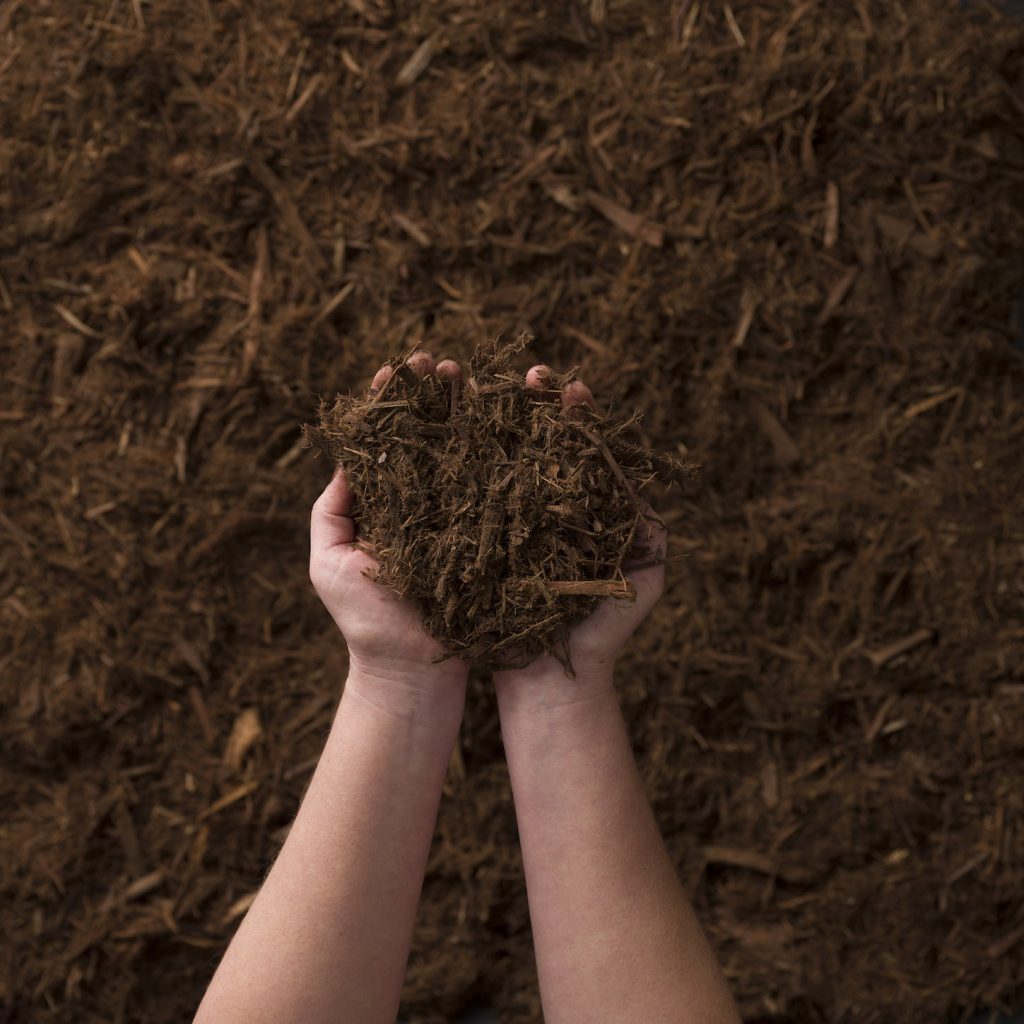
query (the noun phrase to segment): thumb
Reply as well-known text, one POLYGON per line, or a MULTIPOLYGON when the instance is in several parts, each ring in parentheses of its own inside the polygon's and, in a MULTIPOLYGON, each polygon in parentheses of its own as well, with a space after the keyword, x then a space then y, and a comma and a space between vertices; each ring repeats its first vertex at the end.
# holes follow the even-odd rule
POLYGON ((355 536, 355 524, 350 515, 353 501, 351 490, 342 467, 338 466, 330 482, 312 508, 310 531, 311 553, 322 553, 340 545, 351 544, 355 536))

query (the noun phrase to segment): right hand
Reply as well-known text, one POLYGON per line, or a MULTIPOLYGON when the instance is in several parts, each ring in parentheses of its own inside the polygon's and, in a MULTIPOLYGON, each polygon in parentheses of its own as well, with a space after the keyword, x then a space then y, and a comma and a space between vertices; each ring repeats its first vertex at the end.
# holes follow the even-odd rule
MULTIPOLYGON (((410 602, 400 599, 371 578, 378 565, 370 550, 357 542, 356 526, 351 514, 353 497, 343 470, 338 466, 331 481, 314 506, 311 514, 310 578, 318 594, 344 636, 349 650, 350 672, 349 686, 379 688, 382 683, 391 693, 388 699, 412 700, 416 703, 460 698, 468 673, 468 664, 458 657, 435 661, 445 653, 441 645, 425 632, 418 612, 410 602)), ((458 366, 449 360, 436 365, 429 353, 419 351, 410 357, 407 364, 420 376, 436 374, 443 379, 460 372, 458 366)), ((376 375, 371 389, 381 387, 393 371, 386 365, 376 375)))

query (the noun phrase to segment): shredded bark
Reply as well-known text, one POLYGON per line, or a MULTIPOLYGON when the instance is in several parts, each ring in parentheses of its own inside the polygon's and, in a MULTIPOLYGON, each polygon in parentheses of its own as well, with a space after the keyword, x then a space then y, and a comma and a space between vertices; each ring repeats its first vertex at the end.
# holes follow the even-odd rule
POLYGON ((555 398, 576 372, 552 376, 545 391, 532 390, 511 364, 531 339, 525 333, 516 341, 478 346, 466 382, 417 377, 398 356, 389 361, 396 372, 377 394, 340 396, 322 405, 319 426, 305 428, 309 442, 344 467, 351 486, 360 541, 372 549, 380 564, 375 579, 418 608, 426 629, 448 651, 479 667, 524 666, 543 653, 552 653, 572 672, 568 632, 604 598, 634 600, 635 591, 627 576, 628 566, 651 563, 654 515, 641 493, 656 478, 667 484, 693 479, 697 467, 639 445, 628 436, 638 417, 609 418, 583 406, 567 410, 555 398))
MULTIPOLYGON (((666 846, 748 1022, 959 1023, 1024 1008, 1024 274, 1024 22, 1000 14, 1001 0, 781 0, 568 2, 238 0, 0 2, 0 761, 0 1020, 36 1024, 187 1021, 283 842, 323 746, 346 670, 343 645, 307 578, 309 509, 329 477, 329 459, 308 465, 296 425, 317 420, 317 396, 344 393, 414 340, 466 363, 479 339, 533 331, 538 362, 579 369, 602 403, 645 413, 629 437, 702 463, 698 494, 649 492, 673 539, 664 595, 619 663, 622 710, 666 846)), ((410 1024, 452 1024, 479 1001, 507 1024, 542 1020, 513 802, 492 688, 474 671, 424 883, 399 1017, 410 1024)))

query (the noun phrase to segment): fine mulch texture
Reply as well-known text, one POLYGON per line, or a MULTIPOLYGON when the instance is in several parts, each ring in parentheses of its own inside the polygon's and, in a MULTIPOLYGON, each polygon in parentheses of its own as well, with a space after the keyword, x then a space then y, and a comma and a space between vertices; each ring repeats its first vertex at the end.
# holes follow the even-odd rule
POLYGON ((540 654, 550 653, 573 673, 567 632, 603 599, 635 600, 628 571, 662 560, 653 547, 657 519, 643 501, 642 490, 660 476, 665 484, 686 480, 692 469, 676 458, 651 452, 627 437, 633 419, 610 420, 582 405, 566 411, 557 398, 569 375, 553 375, 542 390, 530 389, 511 364, 530 339, 526 334, 517 342, 478 345, 462 382, 417 376, 398 356, 389 361, 393 374, 377 393, 341 395, 321 408, 319 426, 305 428, 306 440, 344 468, 353 496, 353 515, 360 543, 368 545, 381 565, 373 578, 417 608, 427 633, 442 644, 448 656, 458 656, 477 669, 525 667, 540 654))
MULTIPOLYGON (((965 1021, 977 1008, 1024 1006, 1024 365, 1018 305, 1024 291, 1024 32, 990 5, 918 0, 504 2, 340 0, 13 0, 0 8, 0 888, 0 1017, 35 1024, 187 1020, 282 840, 318 754, 346 671, 343 645, 307 581, 308 511, 331 468, 303 451, 299 425, 316 419, 319 398, 361 389, 388 355, 422 343, 436 355, 465 360, 479 341, 529 330, 539 339, 531 360, 578 370, 605 409, 644 411, 639 441, 704 466, 696 494, 650 492, 671 531, 666 594, 622 659, 619 690, 642 774, 669 849, 749 1021, 818 1022, 965 1021)), ((495 709, 485 679, 475 677, 438 824, 405 991, 404 1020, 443 1021, 484 997, 512 1024, 539 1020, 519 852, 495 709)))

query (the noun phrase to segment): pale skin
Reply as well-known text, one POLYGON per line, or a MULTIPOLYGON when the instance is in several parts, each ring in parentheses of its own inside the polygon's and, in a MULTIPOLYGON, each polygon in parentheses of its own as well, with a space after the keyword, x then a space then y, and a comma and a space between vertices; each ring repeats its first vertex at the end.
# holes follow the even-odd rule
MULTIPOLYGON (((373 1024, 394 1022, 444 776, 460 724, 469 669, 458 658, 434 663, 442 648, 423 632, 415 611, 366 576, 377 563, 357 542, 351 494, 340 470, 312 509, 310 578, 349 646, 350 669, 326 746, 282 851, 225 954, 196 1015, 196 1024, 373 1024)), ((523 668, 495 673, 495 688, 520 834, 543 1008, 546 1024, 732 1024, 740 1019, 725 982, 667 855, 639 776, 613 686, 613 667, 622 646, 662 594, 664 567, 662 563, 630 572, 638 596, 634 602, 605 602, 569 636, 575 680, 550 656, 523 668)), ((574 380, 559 392, 548 389, 548 368, 535 365, 526 378, 541 400, 561 401, 566 416, 595 401, 585 384, 574 380)), ((419 351, 407 361, 415 373, 445 382, 462 378, 459 364, 419 351)), ((665 552, 665 533, 653 516, 643 527, 646 548, 665 552)), ((380 389, 394 371, 383 366, 370 387, 380 389)))

